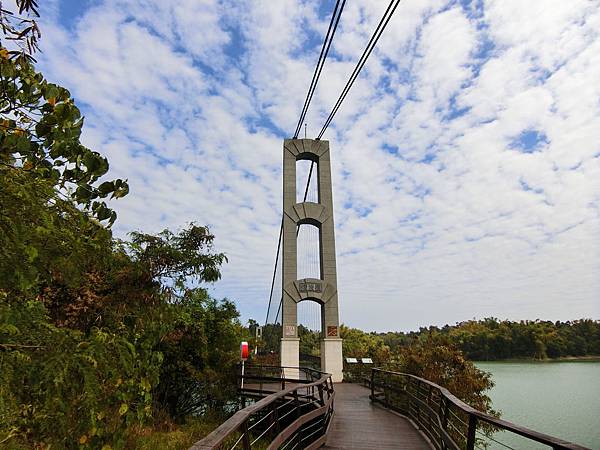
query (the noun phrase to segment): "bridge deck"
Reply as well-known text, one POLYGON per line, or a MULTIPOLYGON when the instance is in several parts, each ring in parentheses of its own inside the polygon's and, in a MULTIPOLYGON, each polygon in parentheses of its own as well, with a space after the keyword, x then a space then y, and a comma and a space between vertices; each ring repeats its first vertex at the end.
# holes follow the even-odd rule
POLYGON ((420 450, 431 450, 431 446, 407 419, 382 408, 371 403, 369 397, 369 390, 359 385, 346 383, 335 384, 335 413, 326 444, 322 449, 376 449, 380 450, 393 449, 420 450))

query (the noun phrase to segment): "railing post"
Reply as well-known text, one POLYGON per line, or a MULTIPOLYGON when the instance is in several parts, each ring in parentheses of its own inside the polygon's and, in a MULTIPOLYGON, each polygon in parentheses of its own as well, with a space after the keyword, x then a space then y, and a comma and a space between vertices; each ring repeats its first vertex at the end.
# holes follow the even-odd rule
POLYGON ((432 427, 432 418, 431 414, 432 406, 432 386, 428 384, 428 391, 427 404, 429 408, 427 409, 428 421, 428 426, 431 431, 432 427))
MULTIPOLYGON (((301 408, 300 401, 298 395, 298 389, 293 390, 294 402, 296 406, 296 417, 298 420, 301 416, 301 408)), ((298 440, 299 444, 301 442, 302 436, 302 425, 301 425, 297 432, 298 440)))
POLYGON ((275 436, 279 435, 281 431, 280 423, 279 420, 279 416, 278 412, 277 403, 275 402, 272 407, 272 423, 274 424, 275 430, 275 436))
MULTIPOLYGON (((445 396, 441 396, 440 401, 440 411, 442 426, 443 430, 447 431, 449 408, 448 401, 445 396), (443 402, 443 408, 441 407, 443 402)), ((440 433, 441 441, 441 448, 443 449, 447 448, 445 441, 443 437, 443 432, 440 433)))
POLYGON ((301 415, 300 407, 300 403, 298 395, 298 391, 296 388, 293 392, 294 401, 296 409, 296 415, 298 419, 301 415))
POLYGON ((245 420, 242 426, 242 431, 243 435, 242 440, 242 445, 244 450, 251 450, 251 445, 249 432, 248 425, 248 420, 245 420))
POLYGON ((442 395, 440 402, 440 412, 442 424, 443 429, 447 429, 448 417, 449 411, 449 407, 448 400, 443 396, 442 395), (442 402, 443 404, 443 409, 442 406, 442 402))
POLYGON ((262 395, 263 391, 263 380, 265 375, 264 372, 264 368, 261 366, 260 365, 258 370, 260 378, 260 383, 259 387, 260 391, 260 395, 262 395))
POLYGON ((325 405, 324 398, 323 387, 320 383, 318 386, 318 387, 320 402, 321 406, 323 406, 325 405))
POLYGON ((371 401, 375 401, 375 386, 374 382, 375 376, 375 370, 373 367, 371 370, 370 383, 371 397, 371 401))
POLYGON ((421 395, 421 382, 419 379, 417 382, 416 391, 417 403, 416 401, 417 411, 417 423, 419 426, 420 429, 422 425, 421 422, 421 400, 422 402, 421 395))
POLYGON ((467 437, 467 450, 474 450, 475 446, 475 442, 477 423, 477 417, 471 414, 469 414, 469 419, 467 437))

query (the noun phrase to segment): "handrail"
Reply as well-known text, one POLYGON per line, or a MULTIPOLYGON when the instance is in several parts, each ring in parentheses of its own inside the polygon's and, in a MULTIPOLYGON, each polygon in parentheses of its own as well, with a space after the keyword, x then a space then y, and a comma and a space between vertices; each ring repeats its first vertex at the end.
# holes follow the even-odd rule
MULTIPOLYGON (((270 394, 253 404, 238 411, 206 437, 193 445, 189 450, 201 450, 216 449, 234 439, 232 448, 236 448, 240 443, 244 450, 251 449, 253 444, 263 438, 271 431, 276 431, 268 448, 276 448, 274 444, 279 445, 291 437, 295 439, 302 430, 302 426, 322 415, 322 421, 323 439, 333 411, 334 390, 330 374, 318 371, 314 369, 301 367, 261 366, 250 366, 248 372, 239 379, 259 380, 260 376, 252 373, 252 369, 265 370, 279 370, 282 376, 276 381, 291 382, 295 384, 270 394), (314 381, 299 379, 291 379, 284 376, 286 370, 305 374, 313 379, 317 375, 321 376, 314 381), (252 429, 262 422, 271 424, 252 442, 252 429), (280 416, 279 409, 289 405, 288 411, 280 416), (282 419, 295 412, 294 421, 282 419), (302 408, 308 405, 313 407, 304 412, 302 408), (256 419, 254 424, 249 424, 252 418, 256 419), (290 400, 279 405, 285 398, 290 400), (305 390, 307 395, 302 395, 301 391, 305 390), (318 397, 313 393, 317 389, 318 397), (286 426, 281 429, 282 424, 286 426), (312 395, 307 394, 312 391, 312 395)), ((276 377, 263 377, 270 381, 276 377)), ((317 435, 314 442, 319 440, 317 435)), ((242 396, 245 389, 241 389, 242 396)))
POLYGON ((429 437, 436 448, 441 449, 451 448, 473 450, 475 444, 478 421, 482 421, 494 427, 511 432, 556 449, 586 450, 586 447, 544 434, 482 412, 468 405, 458 398, 445 388, 423 378, 410 374, 377 368, 372 368, 369 382, 371 390, 371 401, 379 402, 408 416, 415 420, 419 426, 429 437), (389 382, 392 377, 399 377, 405 384, 398 389, 389 382), (407 403, 406 407, 397 400, 392 394, 403 396, 407 403), (456 413, 450 410, 451 406, 466 416, 464 420, 460 419, 456 413), (412 393, 408 388, 416 385, 416 390, 412 393), (384 382, 378 382, 377 375, 382 378, 384 382), (422 386, 426 387, 427 393, 422 392, 422 386), (383 388, 382 392, 376 392, 378 388, 383 388), (427 421, 422 420, 425 412, 427 421), (451 414, 458 420, 452 420, 451 414), (448 423, 454 431, 449 430, 448 423))

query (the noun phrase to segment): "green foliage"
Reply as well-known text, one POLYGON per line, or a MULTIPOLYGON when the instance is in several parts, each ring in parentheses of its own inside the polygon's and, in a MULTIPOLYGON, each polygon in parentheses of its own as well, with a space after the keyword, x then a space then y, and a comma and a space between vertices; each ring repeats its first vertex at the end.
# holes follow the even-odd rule
POLYGON ((399 353, 388 365, 399 371, 412 374, 426 379, 446 388, 453 394, 471 406, 481 411, 496 415, 498 414, 492 409, 491 399, 485 393, 495 385, 490 374, 479 369, 471 361, 467 359, 459 349, 445 338, 430 338, 415 342, 411 346, 402 347, 399 353))
MULTIPOLYGON (((208 254, 200 258, 201 247, 181 257, 180 248, 187 245, 185 239, 172 241, 152 250, 152 258, 146 258, 145 247, 139 252, 127 252, 141 242, 128 243, 112 241, 109 233, 90 247, 88 240, 78 241, 79 231, 58 220, 55 224, 53 239, 72 235, 69 254, 77 261, 87 261, 68 271, 58 265, 25 290, 14 288, 9 274, 0 277, 0 414, 0 441, 11 436, 26 442, 68 448, 94 448, 108 443, 114 448, 122 448, 130 426, 148 424, 154 414, 164 411, 173 419, 181 421, 190 415, 223 410, 236 393, 231 377, 242 329, 237 319, 238 313, 232 302, 211 300, 204 289, 180 287, 175 297, 172 288, 161 284, 166 272, 173 280, 181 276, 179 270, 195 275, 196 281, 204 281, 204 273, 218 278, 218 257, 208 254), (163 267, 178 266, 157 272, 155 261, 163 261, 163 267)), ((54 261, 61 253, 54 245, 38 247, 40 261, 54 261)), ((54 219, 57 213, 42 202, 39 215, 54 219)), ((37 224, 20 223, 24 236, 29 236, 37 224)), ((16 269, 28 269, 31 263, 26 259, 16 262, 16 269)), ((192 226, 177 236, 192 236, 198 227, 192 226)), ((84 212, 74 209, 73 215, 85 216, 84 212)), ((212 238, 207 229, 202 230, 203 235, 212 238)))
POLYGON ((380 365, 386 363, 391 357, 390 349, 379 336, 373 333, 366 333, 361 330, 341 325, 340 330, 340 335, 343 340, 342 349, 344 357, 371 358, 376 365, 380 365))
POLYGON ((45 446, 51 445, 56 448, 98 448, 109 443, 118 448, 124 446, 127 426, 145 421, 151 416, 152 408, 151 386, 157 383, 162 356, 156 352, 147 352, 117 334, 95 329, 87 336, 78 331, 54 326, 49 321, 43 306, 39 301, 10 302, 5 299, 0 305, 0 424, 0 441, 3 433, 15 435, 28 442, 45 446))
POLYGON ((153 235, 136 232, 131 233, 131 241, 125 244, 133 259, 143 265, 149 271, 149 276, 158 281, 165 281, 169 283, 172 293, 177 295, 177 291, 186 291, 186 281, 191 277, 197 281, 210 282, 217 281, 220 277, 219 266, 228 260, 223 253, 210 253, 214 239, 208 228, 191 224, 190 227, 175 234, 168 230, 164 230, 157 235, 153 235))
MULTIPOLYGON (((20 17, 16 15, 11 11, 4 9, 0 2, 0 27, 6 39, 14 44, 16 49, 5 54, 15 57, 19 56, 24 57, 31 61, 35 61, 32 55, 39 50, 38 41, 41 36, 39 28, 35 19, 39 16, 36 0, 17 0, 15 1, 20 17)), ((2 40, 0 40, 0 48, 2 45, 2 40)))
MULTIPOLYGON (((106 158, 80 144, 83 119, 66 88, 47 82, 31 65, 40 33, 33 18, 19 18, 3 8, 0 12, 0 30, 16 48, 7 49, 0 40, 0 446, 12 448, 116 449, 131 445, 130 436, 164 419, 184 421, 185 416, 223 408, 232 392, 224 388, 242 332, 235 307, 230 301, 214 301, 197 284, 218 280, 225 255, 211 252, 214 237, 207 228, 193 224, 177 233, 166 230, 157 235, 134 233, 130 242, 114 240, 109 228, 117 217, 105 201, 127 195, 129 186, 122 180, 105 180, 109 166, 106 158)), ((35 1, 17 0, 20 13, 37 14, 35 1)))
POLYGON ((55 280, 62 280, 66 283, 78 283, 85 270, 90 268, 90 264, 99 262, 110 253, 110 233, 75 207, 71 202, 60 197, 55 190, 52 183, 27 171, 0 166, 0 287, 13 295, 30 290, 34 291, 39 284, 55 280))
POLYGON ((320 353, 320 340, 322 339, 321 332, 311 330, 300 323, 298 326, 298 335, 300 340, 299 345, 299 350, 300 354, 304 355, 313 356, 318 356, 320 353))
MULTIPOLYGON (((495 385, 490 374, 477 368, 472 361, 466 359, 462 352, 445 337, 439 336, 429 336, 421 340, 413 341, 411 345, 402 347, 386 367, 395 371, 411 374, 430 381, 445 388, 465 403, 478 410, 494 416, 499 417, 500 413, 492 408, 492 402, 487 392, 495 385)), ((481 421, 477 427, 488 436, 498 429, 481 421)), ((468 421, 467 416, 455 410, 455 413, 463 423, 454 424, 460 427, 468 421)), ((480 438, 476 436, 476 446, 486 448, 487 444, 480 438)), ((460 441, 464 437, 455 433, 454 438, 460 441)), ((454 435, 455 428, 448 430, 454 435)), ((450 422, 454 421, 451 416, 450 422)), ((467 444, 463 440, 463 445, 467 444)))
POLYGON ((156 402, 175 420, 179 421, 192 414, 196 415, 208 412, 223 411, 236 395, 235 365, 238 357, 237 351, 243 330, 237 318, 239 314, 233 303, 227 300, 219 301, 210 298, 205 290, 199 288, 186 291, 184 300, 180 303, 168 306, 167 312, 172 327, 156 349, 166 356, 161 369, 161 380, 155 389, 156 402))
POLYGON ((418 332, 405 333, 393 332, 380 334, 380 336, 394 351, 412 341, 425 339, 429 336, 444 336, 461 350, 470 360, 493 360, 527 358, 541 359, 565 357, 577 357, 591 355, 600 355, 600 321, 585 319, 563 322, 539 321, 500 321, 492 317, 478 321, 473 320, 459 323, 453 326, 423 328, 418 332))
MULTIPOLYGON (((181 288, 176 296, 157 280, 163 273, 156 273, 150 261, 135 253, 127 253, 128 243, 112 241, 109 236, 100 242, 107 246, 96 251, 74 238, 70 252, 77 261, 89 258, 87 265, 76 265, 78 271, 54 270, 25 290, 14 289, 9 275, 0 279, 0 441, 11 437, 31 444, 50 445, 60 448, 97 448, 108 443, 113 448, 123 448, 130 427, 151 423, 152 415, 166 411, 172 419, 181 421, 191 414, 200 414, 212 410, 223 411, 235 393, 235 385, 230 377, 243 331, 237 319, 239 313, 231 302, 213 300, 200 288, 181 288)), ((40 261, 52 261, 57 250, 54 246, 39 246, 40 261)), ((216 265, 208 271, 192 257, 188 265, 197 267, 196 280, 202 281, 204 272, 215 274, 216 265)), ((56 238, 69 231, 78 234, 67 225, 57 221, 56 238)), ((164 259, 157 250, 152 253, 161 262, 175 251, 166 244, 164 259)), ((37 225, 20 223, 26 236, 37 225)), ((27 260, 17 261, 17 268, 26 269, 30 264, 27 260)), ((187 266, 183 257, 176 263, 183 271, 187 266)), ((42 208, 40 212, 52 218, 54 211, 42 208)), ((170 274, 176 278, 179 272, 172 270, 170 274)), ((74 214, 85 214, 75 208, 74 214)), ((206 261, 216 261, 208 255, 206 261)))
POLYGON ((5 168, 29 173, 32 177, 49 181, 56 191, 82 207, 98 220, 113 224, 117 214, 109 208, 103 199, 124 197, 129 189, 126 181, 118 179, 99 183, 99 179, 108 172, 109 166, 106 158, 82 145, 80 141, 83 119, 68 90, 45 80, 41 74, 36 72, 26 56, 0 46, 0 165, 5 168))
POLYGON ((184 424, 178 425, 172 425, 165 429, 158 429, 150 427, 138 428, 132 428, 126 448, 144 450, 187 450, 196 442, 205 437, 219 425, 223 422, 224 418, 218 415, 208 415, 200 418, 195 417, 187 419, 184 424))
POLYGON ((281 324, 267 324, 263 326, 262 333, 262 339, 259 343, 259 348, 261 353, 271 354, 279 354, 280 350, 280 340, 282 336, 282 328, 281 324))

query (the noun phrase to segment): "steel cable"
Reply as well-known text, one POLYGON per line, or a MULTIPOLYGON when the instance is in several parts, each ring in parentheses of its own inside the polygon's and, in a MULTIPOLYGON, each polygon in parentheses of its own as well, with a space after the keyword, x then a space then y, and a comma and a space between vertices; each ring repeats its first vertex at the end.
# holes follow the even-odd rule
POLYGON ((272 282, 270 290, 269 300, 268 307, 266 315, 265 326, 267 325, 272 301, 272 297, 273 293, 277 270, 277 266, 279 259, 281 245, 283 229, 283 218, 282 220, 279 233, 278 243, 273 273, 272 282))
POLYGON ((340 0, 337 0, 331 19, 327 33, 323 43, 319 57, 304 104, 293 138, 296 139, 300 131, 314 93, 328 53, 346 2, 346 0, 343 0, 340 8, 340 0))
POLYGON ((316 139, 321 139, 326 130, 336 114, 354 82, 360 73, 371 53, 394 13, 401 0, 391 0, 375 31, 371 37, 363 53, 337 101, 329 115, 318 136, 316 139))

